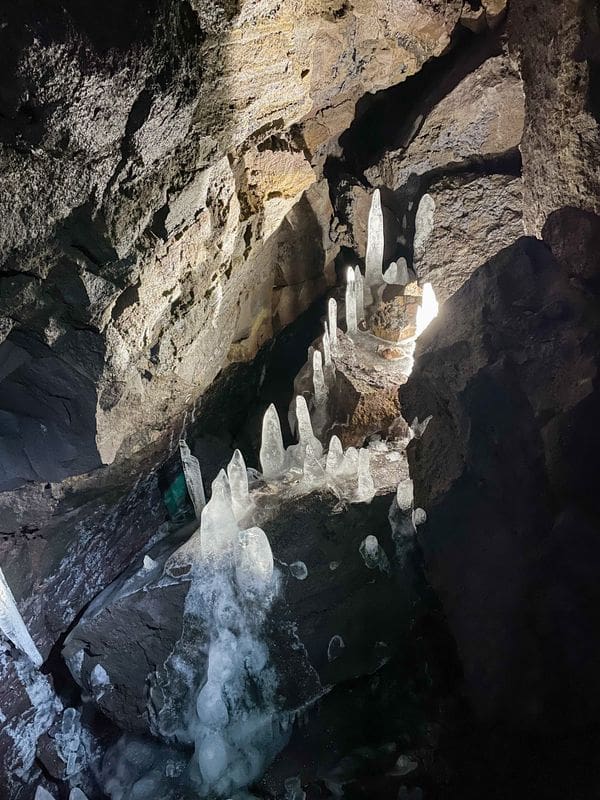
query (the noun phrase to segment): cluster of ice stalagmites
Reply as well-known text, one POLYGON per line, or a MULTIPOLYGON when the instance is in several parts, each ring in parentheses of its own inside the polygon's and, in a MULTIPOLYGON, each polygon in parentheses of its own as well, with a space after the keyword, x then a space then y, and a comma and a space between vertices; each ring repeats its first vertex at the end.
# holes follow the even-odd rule
POLYGON ((302 493, 319 489, 329 489, 348 502, 370 502, 376 492, 370 466, 370 454, 367 449, 350 447, 344 452, 340 439, 332 435, 327 452, 314 434, 310 415, 305 398, 299 394, 295 401, 296 426, 299 439, 298 443, 285 448, 279 418, 273 405, 269 406, 263 419, 260 459, 265 480, 280 482, 290 493, 302 493))

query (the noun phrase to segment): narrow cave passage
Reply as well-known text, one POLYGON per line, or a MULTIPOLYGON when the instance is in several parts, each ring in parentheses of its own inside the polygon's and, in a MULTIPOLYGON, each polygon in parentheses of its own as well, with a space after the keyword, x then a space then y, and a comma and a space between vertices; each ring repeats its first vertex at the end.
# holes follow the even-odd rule
POLYGON ((4 189, 0 231, 0 798, 8 800, 465 800, 527 798, 587 800, 600 792, 597 764, 600 648, 598 437, 600 138, 596 103, 600 22, 594 2, 492 0, 311 2, 156 0, 150 4, 51 3, 42 11, 29 1, 11 9, 1 27, 0 154, 4 189))

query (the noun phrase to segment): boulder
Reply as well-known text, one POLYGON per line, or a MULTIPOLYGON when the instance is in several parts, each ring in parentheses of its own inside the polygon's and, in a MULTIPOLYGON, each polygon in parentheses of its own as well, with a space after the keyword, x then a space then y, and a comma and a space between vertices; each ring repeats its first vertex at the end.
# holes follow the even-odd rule
POLYGON ((598 298, 576 287, 541 241, 523 238, 478 269, 445 305, 438 317, 418 341, 414 369, 400 396, 406 418, 433 416, 423 435, 409 445, 408 456, 416 503, 427 511, 427 523, 418 531, 429 578, 440 597, 463 664, 467 694, 476 713, 482 719, 542 730, 571 730, 595 721, 600 704, 596 673, 600 660, 598 583, 591 567, 600 556, 598 530, 600 507, 593 477, 600 466, 596 419, 600 408, 598 388, 598 298))

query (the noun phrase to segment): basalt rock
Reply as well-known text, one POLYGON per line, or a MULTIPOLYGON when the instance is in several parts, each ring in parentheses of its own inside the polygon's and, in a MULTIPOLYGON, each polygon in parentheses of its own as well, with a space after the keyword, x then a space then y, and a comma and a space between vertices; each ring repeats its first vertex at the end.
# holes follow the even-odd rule
POLYGON ((599 412, 598 359, 600 330, 597 297, 576 287, 542 242, 523 238, 477 270, 451 298, 418 343, 414 370, 400 397, 406 418, 433 416, 423 435, 409 446, 408 453, 416 504, 427 510, 427 524, 418 530, 430 580, 438 593, 458 645, 469 699, 480 718, 544 730, 570 730, 594 722, 600 706, 596 669, 600 659, 597 631, 600 596, 591 565, 597 562, 600 509, 592 479, 599 469, 596 419, 599 412))

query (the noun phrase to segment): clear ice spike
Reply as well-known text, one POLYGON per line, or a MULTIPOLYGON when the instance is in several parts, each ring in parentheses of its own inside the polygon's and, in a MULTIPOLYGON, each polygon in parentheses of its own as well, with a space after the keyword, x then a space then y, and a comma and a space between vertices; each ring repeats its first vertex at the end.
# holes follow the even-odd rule
POLYGON ((375 487, 370 467, 370 456, 369 451, 365 448, 361 448, 358 453, 357 491, 357 500, 364 502, 370 502, 375 494, 375 487))
POLYGON ((334 352, 337 345, 337 303, 334 298, 330 298, 328 302, 328 325, 331 347, 334 352))
POLYGON ((325 367, 328 367, 332 365, 331 346, 331 342, 327 323, 325 323, 325 328, 324 333, 322 339, 323 359, 325 367))
POLYGON ((212 487, 212 493, 209 501, 202 512, 200 530, 201 549, 203 558, 217 560, 226 559, 232 555, 239 530, 233 513, 230 487, 225 471, 221 470, 213 482, 212 487))
POLYGON ((43 663, 43 659, 31 637, 16 604, 14 597, 1 569, 0 570, 0 629, 13 644, 30 658, 33 663, 39 667, 43 663))
POLYGON ((348 268, 347 273, 347 283, 345 295, 345 312, 347 329, 347 333, 350 334, 357 331, 357 303, 356 284, 354 272, 353 268, 348 268))
POLYGON ((327 400, 327 390, 323 368, 322 353, 318 350, 314 350, 313 355, 313 361, 312 365, 313 369, 313 385, 315 406, 320 407, 324 406, 327 400))
POLYGON ((365 284, 370 288, 381 284, 382 280, 383 257, 384 253, 384 233, 383 216, 380 193, 379 189, 376 189, 373 194, 368 219, 366 258, 365 284))
POLYGON ((310 444, 306 446, 304 454, 303 473, 304 482, 311 488, 315 488, 324 484, 326 477, 325 472, 312 446, 310 444))
POLYGON ((239 449, 236 449, 230 462, 227 468, 227 474, 229 482, 233 512, 237 520, 242 519, 248 512, 251 504, 249 492, 248 477, 245 462, 242 454, 239 449))
POLYGON ((343 448, 340 439, 335 435, 333 435, 330 440, 326 461, 326 472, 333 477, 339 477, 341 473, 344 456, 343 448))
POLYGON ((407 262, 405 258, 402 257, 397 260, 397 283, 402 286, 404 286, 409 283, 409 278, 407 262))
POLYGON ((264 531, 258 527, 252 527, 239 533, 235 567, 237 584, 243 589, 261 591, 270 584, 272 578, 274 566, 273 557, 269 541, 264 531))
POLYGON ((396 285, 398 282, 398 268, 396 262, 391 262, 390 264, 383 274, 383 279, 386 284, 392 285, 396 285))
POLYGON ((364 280, 359 265, 354 268, 356 288, 356 300, 357 318, 359 322, 365 319, 364 289, 364 280))
POLYGON ((297 395, 295 405, 298 435, 300 444, 305 450, 309 445, 313 450, 316 458, 320 458, 323 452, 323 448, 319 441, 314 435, 310 416, 305 398, 301 395, 297 395))
POLYGON ((285 452, 280 421, 275 407, 272 403, 267 409, 263 418, 261 446, 259 455, 264 477, 268 480, 272 480, 281 477, 285 471, 285 452))
POLYGON ((206 500, 201 471, 198 459, 192 454, 185 440, 181 439, 179 443, 180 457, 184 474, 187 489, 195 511, 196 518, 200 519, 202 510, 206 504, 206 500))

